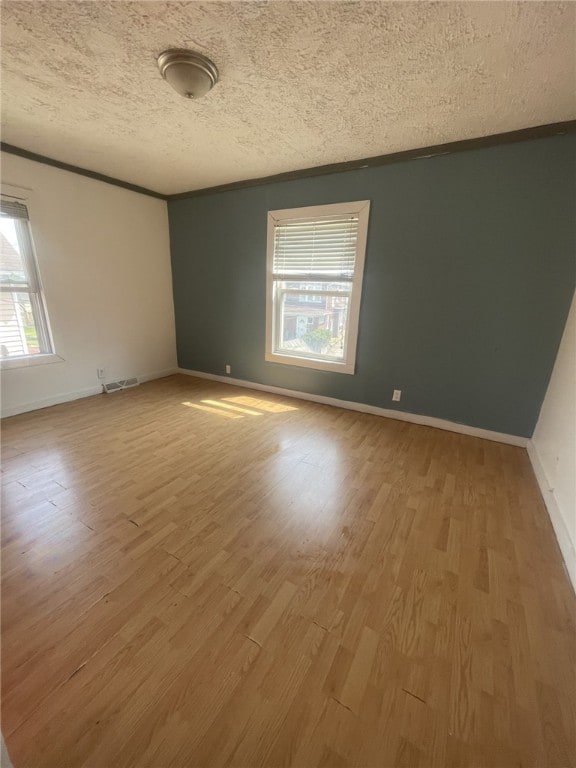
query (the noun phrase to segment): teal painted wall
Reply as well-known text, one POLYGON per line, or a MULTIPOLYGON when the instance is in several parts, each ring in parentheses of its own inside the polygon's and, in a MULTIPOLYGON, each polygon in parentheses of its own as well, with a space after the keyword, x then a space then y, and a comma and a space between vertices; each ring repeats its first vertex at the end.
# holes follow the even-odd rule
POLYGON ((200 196, 169 203, 170 229, 179 366, 222 375, 228 362, 235 378, 430 416, 515 435, 532 435, 559 345, 575 284, 576 136, 563 136, 359 170, 200 196), (265 283, 267 210, 363 199, 372 200, 357 353, 357 371, 353 376, 265 362, 265 283), (391 399, 393 388, 402 389, 402 402, 396 405, 391 399))

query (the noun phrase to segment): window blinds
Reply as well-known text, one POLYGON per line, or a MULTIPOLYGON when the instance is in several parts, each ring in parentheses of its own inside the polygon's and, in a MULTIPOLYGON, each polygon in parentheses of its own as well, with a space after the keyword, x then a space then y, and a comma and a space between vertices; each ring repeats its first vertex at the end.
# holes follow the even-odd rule
POLYGON ((356 259, 358 228, 358 214, 333 217, 325 217, 315 220, 286 220, 276 223, 274 229, 274 244, 273 273, 274 279, 322 278, 341 281, 349 281, 353 279, 356 259))
POLYGON ((23 203, 9 198, 1 197, 0 200, 0 215, 14 218, 27 220, 29 219, 27 207, 23 203))
POLYGON ((0 196, 0 218, 13 219, 13 222, 5 221, 2 226, 0 241, 0 282, 1 290, 23 290, 36 293, 39 289, 28 225, 28 211, 26 206, 23 202, 6 197, 0 196))

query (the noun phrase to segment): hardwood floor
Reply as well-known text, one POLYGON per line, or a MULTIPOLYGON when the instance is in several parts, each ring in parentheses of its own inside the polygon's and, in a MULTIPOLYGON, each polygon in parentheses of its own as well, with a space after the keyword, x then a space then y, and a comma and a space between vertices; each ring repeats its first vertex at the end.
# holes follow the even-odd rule
POLYGON ((489 768, 575 765, 575 601, 525 450, 429 428, 186 377, 171 377, 117 394, 99 396, 8 419, 3 423, 2 644, 3 730, 15 768, 192 768, 277 766, 489 768))

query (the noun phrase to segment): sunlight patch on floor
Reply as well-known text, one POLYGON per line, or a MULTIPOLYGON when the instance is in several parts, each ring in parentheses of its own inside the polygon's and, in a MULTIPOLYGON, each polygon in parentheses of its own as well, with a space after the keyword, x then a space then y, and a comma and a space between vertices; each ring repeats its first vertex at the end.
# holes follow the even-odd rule
POLYGON ((219 400, 211 399, 204 399, 199 403, 195 403, 188 401, 183 402, 182 405, 231 419, 238 419, 247 416, 259 416, 277 413, 282 413, 299 410, 297 407, 287 405, 268 401, 248 396, 225 397, 219 400))
POLYGON ((259 409, 271 413, 279 413, 299 410, 297 407, 287 405, 268 401, 248 396, 238 396, 236 397, 227 397, 222 399, 226 401, 259 409))
POLYGON ((258 411, 252 410, 228 403, 219 401, 206 399, 201 402, 209 405, 231 410, 237 412, 249 415, 257 416, 261 416, 265 414, 258 411))
POLYGON ((233 419, 240 419, 245 417, 242 414, 234 413, 221 409, 195 403, 189 402, 183 402, 182 405, 199 410, 221 416, 226 418, 233 419))

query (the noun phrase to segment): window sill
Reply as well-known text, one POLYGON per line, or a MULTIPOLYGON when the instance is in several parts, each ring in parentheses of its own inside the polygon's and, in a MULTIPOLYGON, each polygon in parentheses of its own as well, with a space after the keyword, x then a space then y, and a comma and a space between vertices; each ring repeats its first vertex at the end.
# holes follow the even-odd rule
POLYGON ((266 361, 305 368, 353 375, 355 372, 355 367, 354 363, 327 361, 319 359, 298 357, 269 352, 267 352, 265 356, 266 361))
POLYGON ((58 355, 53 353, 49 353, 45 354, 40 354, 0 359, 0 370, 5 370, 19 368, 25 368, 39 365, 64 362, 64 359, 58 355))

